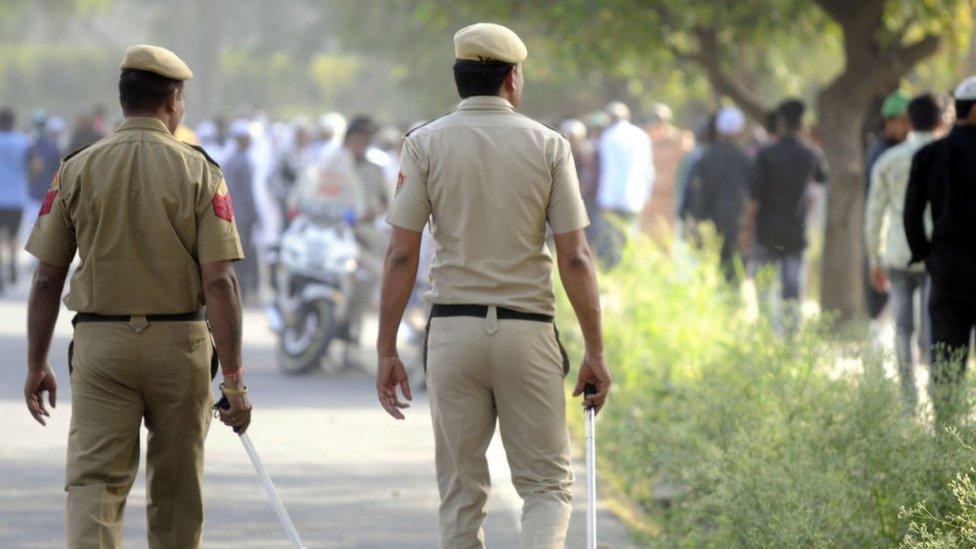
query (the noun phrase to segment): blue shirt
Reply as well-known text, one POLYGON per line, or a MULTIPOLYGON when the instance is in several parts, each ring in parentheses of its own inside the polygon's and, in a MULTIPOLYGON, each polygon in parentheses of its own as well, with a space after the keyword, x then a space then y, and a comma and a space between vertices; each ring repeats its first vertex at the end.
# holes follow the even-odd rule
POLYGON ((28 137, 24 133, 0 131, 0 208, 7 209, 20 209, 26 205, 28 198, 28 162, 27 151, 30 145, 28 137))
POLYGON ((59 147, 52 138, 46 135, 42 135, 36 139, 29 149, 28 159, 38 159, 43 167, 29 182, 29 195, 32 200, 38 201, 42 200, 46 192, 51 186, 54 177, 59 167, 61 155, 59 147))

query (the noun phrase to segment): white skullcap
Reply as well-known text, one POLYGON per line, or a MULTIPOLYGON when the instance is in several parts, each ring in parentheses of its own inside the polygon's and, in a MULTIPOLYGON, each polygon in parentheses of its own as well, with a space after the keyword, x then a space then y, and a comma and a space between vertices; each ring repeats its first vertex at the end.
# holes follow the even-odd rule
POLYGON ((976 100, 976 76, 971 76, 962 81, 955 89, 953 93, 953 97, 958 100, 965 100, 969 101, 976 100))
POLYGON ((198 125, 196 131, 198 138, 205 141, 216 138, 217 134, 217 128, 215 123, 209 120, 205 120, 198 125))
POLYGON ((716 129, 719 134, 724 135, 736 135, 741 133, 744 129, 745 121, 742 111, 735 107, 725 107, 718 111, 716 118, 716 129))
POLYGON ((572 136, 580 138, 585 138, 587 134, 587 130, 585 124, 581 121, 575 118, 570 118, 563 121, 560 127, 561 133, 568 137, 572 136))
POLYGON ((252 130, 251 123, 245 119, 238 119, 231 124, 230 131, 230 135, 234 137, 252 137, 252 130))
POLYGON ((346 118, 342 114, 332 111, 334 112, 327 112, 320 117, 318 123, 320 129, 328 129, 336 136, 341 138, 345 133, 347 126, 346 118))
POLYGON ((613 121, 620 120, 629 120, 631 116, 631 112, 627 105, 619 101, 615 101, 608 104, 606 108, 606 111, 613 121))

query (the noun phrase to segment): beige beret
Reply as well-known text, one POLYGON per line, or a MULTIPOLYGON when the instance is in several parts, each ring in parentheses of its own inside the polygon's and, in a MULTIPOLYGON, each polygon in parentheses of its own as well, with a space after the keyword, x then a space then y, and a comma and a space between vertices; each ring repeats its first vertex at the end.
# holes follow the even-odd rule
POLYGON ((511 30, 501 25, 490 23, 477 23, 459 30, 454 37, 456 59, 481 61, 493 60, 516 64, 524 61, 527 56, 527 49, 522 40, 511 30))
POLYGON ((193 74, 189 67, 176 54, 169 50, 161 47, 149 45, 137 45, 127 48, 120 66, 121 70, 133 69, 151 72, 175 80, 184 81, 192 78, 193 74))

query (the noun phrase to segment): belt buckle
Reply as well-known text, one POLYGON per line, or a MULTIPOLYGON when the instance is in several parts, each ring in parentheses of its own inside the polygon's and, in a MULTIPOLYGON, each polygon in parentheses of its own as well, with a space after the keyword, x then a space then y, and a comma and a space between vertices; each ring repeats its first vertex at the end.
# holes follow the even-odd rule
POLYGON ((144 315, 134 315, 130 317, 128 324, 129 326, 135 333, 140 334, 149 324, 147 317, 144 315))

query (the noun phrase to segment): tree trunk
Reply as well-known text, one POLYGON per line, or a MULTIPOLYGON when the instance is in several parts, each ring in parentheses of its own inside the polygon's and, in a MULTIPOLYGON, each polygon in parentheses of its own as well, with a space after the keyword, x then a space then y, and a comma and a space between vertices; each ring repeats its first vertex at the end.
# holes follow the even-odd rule
POLYGON ((865 111, 870 107, 870 99, 857 85, 854 71, 849 70, 818 96, 819 125, 824 144, 824 150, 830 171, 827 196, 827 215, 825 234, 821 292, 821 306, 824 312, 836 313, 842 322, 862 317, 865 310, 863 220, 865 197, 863 178, 863 151, 861 139, 865 111))

